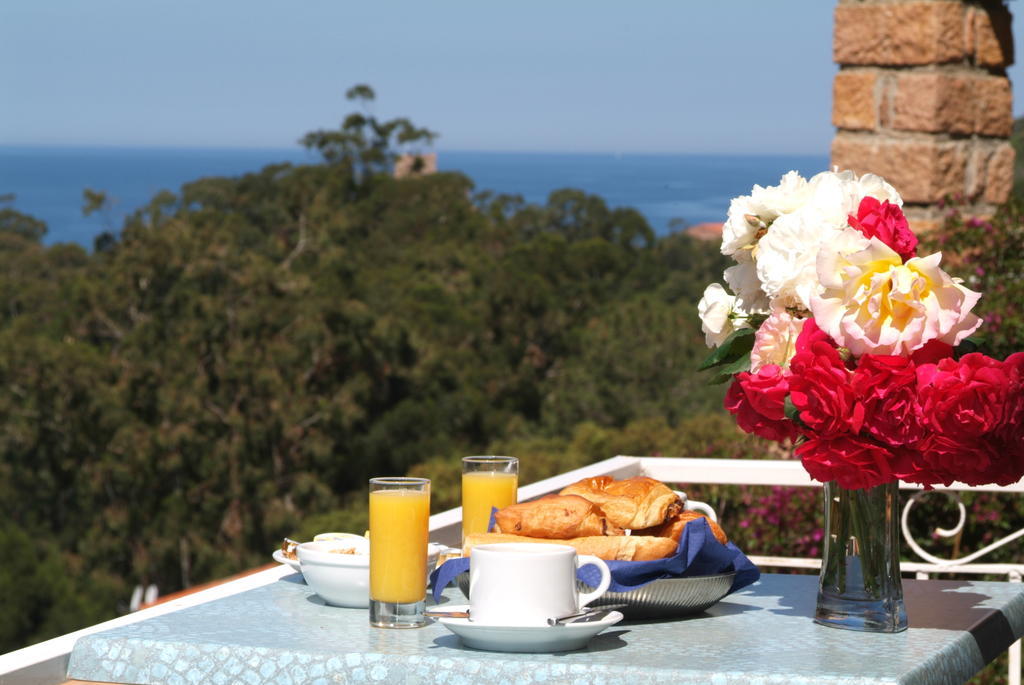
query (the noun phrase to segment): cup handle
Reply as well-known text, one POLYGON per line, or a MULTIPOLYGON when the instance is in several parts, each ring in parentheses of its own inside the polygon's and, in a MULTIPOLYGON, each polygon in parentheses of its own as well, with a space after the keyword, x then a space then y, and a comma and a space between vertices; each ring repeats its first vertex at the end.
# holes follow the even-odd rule
POLYGON ((611 582, 611 577, 610 570, 605 561, 595 556, 589 555, 577 555, 577 568, 590 564, 597 566, 601 574, 601 579, 597 588, 593 591, 588 593, 584 593, 579 596, 579 606, 581 609, 607 592, 611 582))

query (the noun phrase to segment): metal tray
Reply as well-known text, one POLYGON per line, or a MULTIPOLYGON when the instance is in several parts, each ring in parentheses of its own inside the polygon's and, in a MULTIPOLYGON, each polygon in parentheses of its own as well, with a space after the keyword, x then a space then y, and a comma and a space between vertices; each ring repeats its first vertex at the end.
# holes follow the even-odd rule
MULTIPOLYGON (((715 604, 729 592, 735 577, 735 572, 721 574, 680 578, 669 578, 656 580, 634 590, 622 593, 609 592, 589 604, 593 608, 601 607, 620 611, 627 620, 651 618, 668 618, 686 616, 702 612, 715 604)), ((468 599, 469 573, 462 573, 456 579, 459 588, 468 599)), ((581 590, 592 589, 580 583, 581 590)))

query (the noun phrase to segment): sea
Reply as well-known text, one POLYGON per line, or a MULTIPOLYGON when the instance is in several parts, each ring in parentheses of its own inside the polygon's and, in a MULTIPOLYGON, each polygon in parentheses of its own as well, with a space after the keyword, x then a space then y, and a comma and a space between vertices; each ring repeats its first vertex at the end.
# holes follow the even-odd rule
MULTIPOLYGON (((462 151, 438 151, 438 166, 441 171, 459 171, 470 177, 479 191, 521 195, 527 202, 544 203, 552 190, 574 188, 602 196, 610 207, 633 207, 642 213, 659 235, 700 223, 724 221, 731 197, 749 193, 753 184, 772 185, 789 169, 809 176, 828 168, 828 155, 611 154, 462 151)), ((14 199, 0 204, 42 219, 48 226, 45 243, 74 242, 91 249, 95 236, 106 231, 118 233, 127 214, 144 205, 160 190, 178 191, 182 184, 208 176, 239 176, 272 163, 312 164, 320 160, 306 149, 221 149, 211 148, 0 146, 0 195, 14 195, 14 199), (109 210, 83 217, 83 190, 105 191, 112 204, 109 210)))

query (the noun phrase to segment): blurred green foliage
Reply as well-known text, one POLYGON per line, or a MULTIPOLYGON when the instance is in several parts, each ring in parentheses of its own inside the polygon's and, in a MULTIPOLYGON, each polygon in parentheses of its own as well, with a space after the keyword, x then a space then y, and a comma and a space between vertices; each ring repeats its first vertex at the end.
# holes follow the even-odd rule
POLYGON ((974 311, 985 319, 982 328, 975 334, 984 340, 984 351, 1000 359, 1024 349, 1024 195, 1016 194, 990 218, 974 218, 955 204, 947 206, 945 221, 941 230, 925 237, 924 252, 943 251, 943 267, 963 279, 966 286, 983 294, 974 311))
MULTIPOLYGON (((716 247, 678 234, 657 239, 641 215, 576 190, 557 190, 545 205, 529 205, 517 197, 475 193, 471 180, 455 172, 394 179, 390 173, 396 155, 434 137, 404 120, 382 122, 365 113, 347 116, 338 130, 312 133, 303 140, 325 156, 322 164, 276 164, 238 178, 206 178, 158 195, 126 221, 119 236, 102 235, 91 253, 71 245, 42 246, 45 225, 9 207, 0 211, 0 535, 8 550, 35 541, 39 574, 32 593, 19 594, 29 568, 7 567, 0 577, 0 652, 123 612, 133 586, 155 583, 163 594, 266 563, 281 536, 366 528, 366 481, 370 476, 422 472, 434 477, 434 510, 455 505, 460 456, 504 451, 522 457, 524 483, 619 453, 691 451, 699 444, 677 427, 704 430, 704 413, 719 410, 722 389, 705 387, 693 370, 704 351, 694 306, 702 290, 726 266, 716 247)), ((105 194, 88 189, 85 211, 103 210, 105 194)), ((745 440, 724 418, 717 421, 735 440, 745 440)), ((359 89, 352 94, 363 103, 373 94, 359 89)))

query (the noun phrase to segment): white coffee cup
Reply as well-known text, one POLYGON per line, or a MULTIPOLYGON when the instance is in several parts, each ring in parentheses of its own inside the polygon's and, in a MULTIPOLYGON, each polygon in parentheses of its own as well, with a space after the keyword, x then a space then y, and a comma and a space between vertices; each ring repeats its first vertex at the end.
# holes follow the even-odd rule
POLYGON ((578 555, 572 546, 536 543, 495 543, 474 546, 471 551, 469 593, 471 621, 495 625, 547 625, 548 618, 558 618, 574 614, 607 591, 611 581, 610 569, 602 559, 588 555, 578 555), (580 595, 576 581, 576 568, 588 564, 596 565, 601 573, 601 581, 594 591, 580 595))

